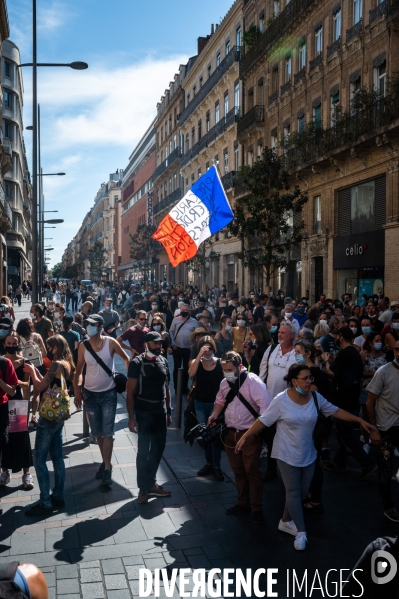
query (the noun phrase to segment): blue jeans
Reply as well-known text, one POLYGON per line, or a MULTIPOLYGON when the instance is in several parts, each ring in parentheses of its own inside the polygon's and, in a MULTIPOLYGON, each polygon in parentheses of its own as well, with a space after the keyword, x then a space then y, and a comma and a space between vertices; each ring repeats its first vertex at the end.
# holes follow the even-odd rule
POLYGON ((63 430, 64 422, 51 422, 40 417, 36 430, 35 449, 34 448, 35 462, 35 468, 40 490, 40 502, 51 508, 50 489, 50 478, 48 468, 46 463, 48 452, 54 467, 54 474, 55 482, 53 491, 53 495, 58 498, 62 498, 64 494, 65 476, 65 466, 62 453, 63 430))
MULTIPOLYGON (((201 402, 195 399, 195 409, 197 418, 199 423, 207 424, 208 418, 213 413, 214 403, 210 402, 201 402)), ((213 443, 209 443, 204 450, 207 463, 212 465, 217 468, 220 468, 221 454, 221 449, 213 443)))
POLYGON ((116 387, 103 392, 93 392, 84 388, 83 396, 88 416, 92 435, 96 437, 113 437, 117 402, 117 398, 116 387))

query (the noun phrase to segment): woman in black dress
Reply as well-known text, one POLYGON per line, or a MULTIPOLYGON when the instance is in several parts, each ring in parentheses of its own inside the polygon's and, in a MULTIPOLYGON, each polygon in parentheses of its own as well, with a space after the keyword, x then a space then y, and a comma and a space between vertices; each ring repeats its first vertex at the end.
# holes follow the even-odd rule
POLYGON ((9 432, 9 441, 2 455, 2 472, 0 478, 0 486, 6 486, 10 481, 10 469, 14 474, 23 470, 22 482, 25 490, 30 490, 34 488, 32 476, 30 473, 30 469, 33 465, 32 453, 28 428, 29 404, 29 389, 30 387, 29 374, 23 372, 25 361, 21 349, 21 340, 19 335, 15 332, 10 332, 6 338, 4 343, 6 351, 5 357, 12 362, 18 378, 18 385, 16 388, 16 393, 13 397, 9 397, 9 400, 22 400, 26 401, 26 431, 20 432, 9 432))

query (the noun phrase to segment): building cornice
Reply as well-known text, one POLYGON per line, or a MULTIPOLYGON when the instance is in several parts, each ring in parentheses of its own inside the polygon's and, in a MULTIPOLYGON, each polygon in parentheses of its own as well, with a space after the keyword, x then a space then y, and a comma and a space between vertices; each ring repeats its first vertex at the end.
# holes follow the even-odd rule
POLYGON ((8 17, 6 1, 4 0, 0 0, 0 18, 1 36, 2 40, 4 40, 8 38, 10 34, 10 30, 8 17))

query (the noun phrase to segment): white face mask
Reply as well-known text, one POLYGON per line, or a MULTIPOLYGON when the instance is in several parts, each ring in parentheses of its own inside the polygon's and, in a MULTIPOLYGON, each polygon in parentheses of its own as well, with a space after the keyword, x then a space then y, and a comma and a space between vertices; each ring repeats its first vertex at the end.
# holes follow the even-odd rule
POLYGON ((237 320, 237 325, 240 326, 244 327, 246 325, 246 321, 244 320, 237 320))
POLYGON ((89 324, 86 329, 88 336, 91 337, 95 336, 98 332, 98 327, 94 325, 89 324))
POLYGON ((208 361, 212 360, 214 356, 213 352, 210 357, 208 357, 202 356, 202 359, 208 361))
POLYGON ((237 380, 238 376, 233 372, 225 372, 224 375, 227 381, 230 382, 234 383, 237 380))
POLYGON ((158 309, 158 305, 156 304, 152 304, 152 310, 157 310, 158 309))
POLYGON ((357 334, 357 328, 355 327, 350 327, 350 328, 354 334, 357 334))

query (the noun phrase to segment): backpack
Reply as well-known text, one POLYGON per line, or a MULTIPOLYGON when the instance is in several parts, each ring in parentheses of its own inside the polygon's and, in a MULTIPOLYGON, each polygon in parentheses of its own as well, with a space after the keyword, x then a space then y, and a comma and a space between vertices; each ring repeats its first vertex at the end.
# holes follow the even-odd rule
POLYGON ((17 562, 9 562, 11 563, 1 564, 0 567, 0 599, 27 599, 27 595, 22 591, 18 584, 15 583, 14 580, 17 570, 19 563, 17 562))
POLYGON ((22 353, 25 360, 29 360, 35 367, 39 367, 43 364, 42 355, 39 345, 31 340, 25 341, 21 338, 22 349, 22 353))

